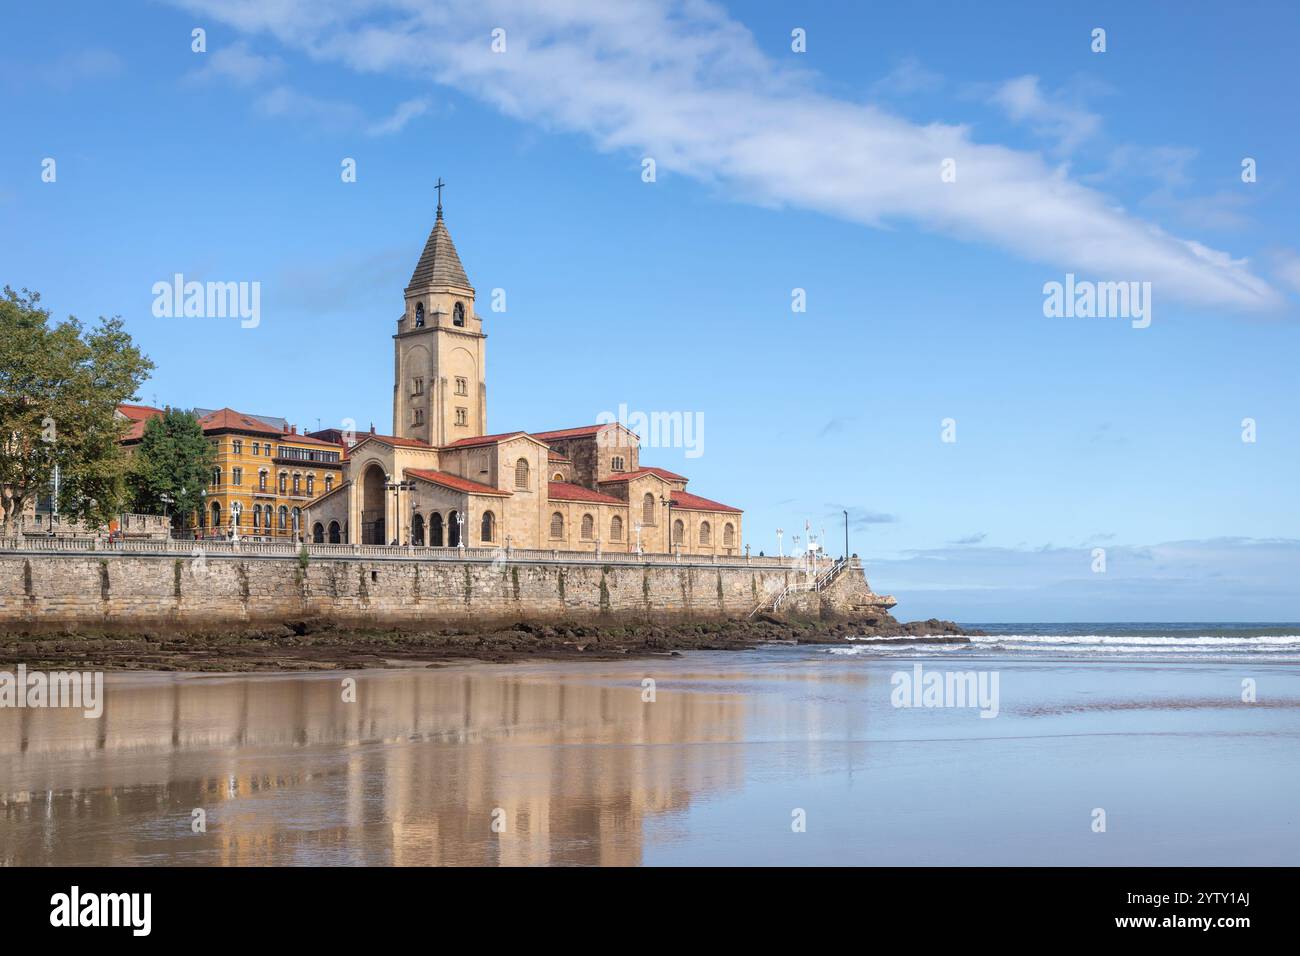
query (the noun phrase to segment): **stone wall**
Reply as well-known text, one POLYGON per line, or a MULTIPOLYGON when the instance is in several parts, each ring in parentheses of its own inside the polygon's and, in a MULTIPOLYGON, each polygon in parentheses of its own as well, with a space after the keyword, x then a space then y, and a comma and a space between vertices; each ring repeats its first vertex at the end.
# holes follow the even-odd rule
MULTIPOLYGON (((324 617, 345 625, 431 625, 518 620, 575 619, 627 620, 742 617, 794 579, 795 571, 735 564, 714 566, 649 565, 613 559, 604 564, 531 561, 431 561, 314 556, 305 562, 293 557, 240 555, 176 556, 111 553, 27 554, 0 554, 0 629, 43 627, 223 626, 324 617)), ((860 566, 841 576, 862 575, 860 566)))

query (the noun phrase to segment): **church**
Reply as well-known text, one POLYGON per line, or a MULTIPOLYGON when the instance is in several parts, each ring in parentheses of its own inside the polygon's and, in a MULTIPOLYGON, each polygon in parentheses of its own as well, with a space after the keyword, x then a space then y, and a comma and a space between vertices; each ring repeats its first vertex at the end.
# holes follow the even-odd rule
POLYGON ((687 477, 640 462, 638 434, 617 422, 536 432, 510 431, 487 434, 486 335, 475 307, 475 293, 447 229, 439 197, 435 222, 404 293, 405 305, 394 335, 393 434, 359 433, 348 444, 340 482, 305 507, 303 527, 311 541, 323 543, 396 544, 418 547, 459 547, 733 556, 742 554, 742 510, 687 492, 687 477))

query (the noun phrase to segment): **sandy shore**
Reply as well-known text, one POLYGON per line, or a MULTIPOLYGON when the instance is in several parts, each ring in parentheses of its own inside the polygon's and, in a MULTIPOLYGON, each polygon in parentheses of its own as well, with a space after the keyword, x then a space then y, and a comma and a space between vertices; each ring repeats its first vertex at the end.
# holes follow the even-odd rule
POLYGON ((668 655, 685 650, 742 650, 773 643, 828 644, 867 640, 965 641, 963 629, 951 622, 934 620, 904 624, 888 619, 786 621, 764 616, 753 620, 663 624, 604 625, 584 623, 518 624, 483 629, 371 630, 334 628, 324 621, 300 622, 216 632, 183 631, 79 633, 38 632, 0 635, 0 662, 32 668, 231 672, 313 670, 434 665, 456 661, 507 662, 527 660, 607 660, 668 655))

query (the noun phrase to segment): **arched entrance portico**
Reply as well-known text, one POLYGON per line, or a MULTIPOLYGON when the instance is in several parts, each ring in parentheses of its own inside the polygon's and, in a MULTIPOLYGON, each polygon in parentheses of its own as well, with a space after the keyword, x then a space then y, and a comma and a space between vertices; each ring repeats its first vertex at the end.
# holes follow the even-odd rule
POLYGON ((415 546, 423 546, 424 542, 424 517, 417 513, 412 517, 411 528, 411 543, 415 546))
POLYGON ((385 476, 381 466, 373 464, 366 469, 362 482, 361 523, 362 533, 361 544, 387 544, 385 524, 385 476))
POLYGON ((324 543, 325 538, 323 525, 319 522, 315 522, 312 533, 313 543, 324 543))
POLYGON ((447 541, 449 547, 459 547, 461 543, 461 537, 460 518, 457 511, 454 510, 449 513, 447 521, 447 541))
POLYGON ((341 543, 341 536, 339 523, 336 521, 331 521, 328 530, 328 543, 337 544, 341 543))
POLYGON ((444 544, 444 535, 443 520, 440 513, 435 512, 430 515, 429 522, 429 537, 430 545, 434 547, 442 547, 444 544))

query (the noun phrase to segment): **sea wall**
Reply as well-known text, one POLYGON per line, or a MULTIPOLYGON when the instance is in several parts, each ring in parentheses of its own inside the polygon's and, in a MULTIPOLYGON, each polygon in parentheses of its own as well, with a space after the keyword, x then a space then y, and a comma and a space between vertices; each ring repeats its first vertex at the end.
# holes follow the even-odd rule
MULTIPOLYGON (((604 621, 743 617, 800 575, 790 568, 658 564, 627 562, 456 561, 232 555, 189 556, 68 553, 36 554, 0 553, 0 630, 41 628, 213 627, 322 618, 347 626, 438 625, 520 620, 599 619, 604 621)), ((841 595, 870 593, 856 559, 826 592, 825 602, 846 604, 841 595)), ((804 601, 800 612, 816 611, 804 601)))

